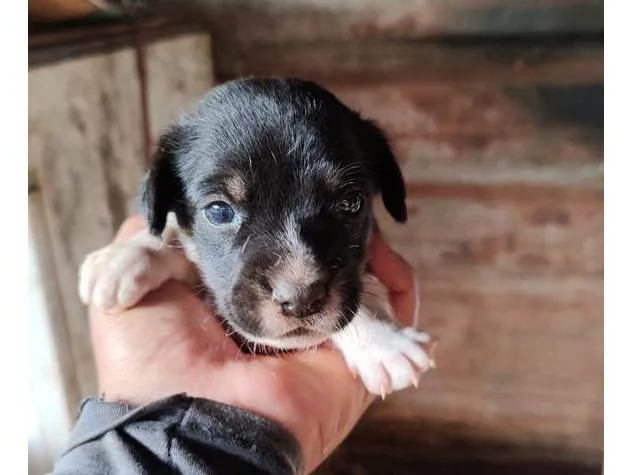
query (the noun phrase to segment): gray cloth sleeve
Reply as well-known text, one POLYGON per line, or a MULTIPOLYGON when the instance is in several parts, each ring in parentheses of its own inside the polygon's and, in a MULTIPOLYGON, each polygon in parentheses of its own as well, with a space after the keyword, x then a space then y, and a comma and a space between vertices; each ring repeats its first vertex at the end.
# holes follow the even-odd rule
POLYGON ((179 394, 138 407, 116 402, 107 402, 95 397, 89 398, 82 402, 68 448, 56 463, 53 473, 57 475, 126 474, 188 474, 231 475, 250 474, 293 475, 303 473, 301 450, 295 438, 283 428, 269 420, 244 410, 224 404, 179 394))

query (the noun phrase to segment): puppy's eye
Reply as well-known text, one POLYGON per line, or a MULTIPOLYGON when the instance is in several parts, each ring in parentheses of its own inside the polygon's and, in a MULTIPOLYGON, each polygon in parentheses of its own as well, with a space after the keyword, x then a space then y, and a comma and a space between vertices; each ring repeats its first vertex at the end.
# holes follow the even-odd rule
POLYGON ((359 212, 362 207, 364 200, 363 193, 354 193, 348 195, 342 200, 337 204, 337 210, 342 213, 349 214, 355 214, 359 212))
POLYGON ((235 216, 235 212, 231 206, 227 203, 223 201, 214 201, 207 206, 204 210, 206 216, 209 221, 213 224, 218 225, 229 224, 234 220, 235 216))

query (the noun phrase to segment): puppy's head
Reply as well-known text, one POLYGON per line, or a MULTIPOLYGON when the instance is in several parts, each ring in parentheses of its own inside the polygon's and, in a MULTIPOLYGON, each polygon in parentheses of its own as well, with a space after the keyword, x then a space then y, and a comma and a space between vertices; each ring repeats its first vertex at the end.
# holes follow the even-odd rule
POLYGON ((361 276, 365 269, 368 241, 373 221, 370 198, 381 192, 386 209, 398 222, 406 221, 405 190, 400 170, 383 134, 372 123, 365 121, 316 84, 298 80, 250 79, 231 82, 214 89, 202 102, 197 111, 166 132, 160 140, 153 167, 145 181, 143 194, 150 230, 159 236, 165 227, 168 213, 174 213, 206 285, 212 290, 217 308, 226 321, 246 339, 277 348, 299 348, 317 344, 347 324, 358 308, 361 291, 361 276))

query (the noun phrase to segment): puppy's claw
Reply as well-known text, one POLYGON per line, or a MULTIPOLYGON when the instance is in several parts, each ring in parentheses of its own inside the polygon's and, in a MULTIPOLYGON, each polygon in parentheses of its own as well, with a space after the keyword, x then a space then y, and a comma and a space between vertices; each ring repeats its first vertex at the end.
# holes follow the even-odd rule
POLYGON ((429 369, 434 363, 423 347, 429 343, 427 335, 410 328, 400 328, 377 321, 365 321, 362 334, 372 336, 368 341, 364 341, 359 351, 357 336, 359 332, 353 332, 347 341, 347 334, 343 334, 343 341, 336 342, 343 352, 350 369, 355 370, 369 392, 385 399, 389 393, 411 387, 418 387, 421 375, 429 369))
POLYGON ((433 339, 428 343, 430 344, 426 345, 425 350, 428 356, 428 365, 430 369, 436 369, 437 367, 435 357, 435 351, 438 345, 438 341, 437 339, 433 339))
POLYGON ((426 351, 429 355, 431 357, 433 357, 436 349, 438 345, 438 341, 437 339, 433 339, 428 343, 424 345, 423 345, 426 351))

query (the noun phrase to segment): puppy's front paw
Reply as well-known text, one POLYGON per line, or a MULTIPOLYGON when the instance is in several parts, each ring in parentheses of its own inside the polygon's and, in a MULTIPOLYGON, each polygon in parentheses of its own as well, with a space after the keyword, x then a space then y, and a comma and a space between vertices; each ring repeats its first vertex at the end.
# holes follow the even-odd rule
POLYGON ((391 392, 401 390, 411 386, 417 386, 420 376, 430 368, 434 367, 434 361, 421 345, 426 344, 431 344, 432 340, 429 335, 411 328, 400 328, 390 323, 379 321, 364 321, 360 326, 358 322, 353 322, 349 325, 356 325, 337 337, 335 341, 341 350, 351 371, 358 375, 369 392, 384 397, 391 392))
POLYGON ((81 267, 79 277, 79 294, 82 301, 86 304, 91 304, 104 311, 122 311, 133 306, 144 296, 149 292, 160 286, 164 279, 159 265, 155 263, 157 250, 141 245, 136 241, 132 240, 122 243, 108 246, 87 256, 81 267))

